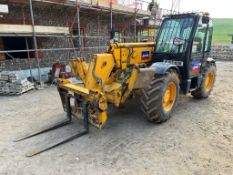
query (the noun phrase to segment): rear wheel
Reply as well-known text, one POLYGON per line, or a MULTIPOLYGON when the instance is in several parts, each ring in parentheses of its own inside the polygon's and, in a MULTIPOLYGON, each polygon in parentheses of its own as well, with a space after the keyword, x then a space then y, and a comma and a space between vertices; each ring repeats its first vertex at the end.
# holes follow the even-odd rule
POLYGON ((179 79, 177 73, 173 71, 169 71, 171 72, 168 72, 164 75, 155 75, 149 87, 143 90, 143 94, 141 98, 142 110, 148 120, 155 123, 160 123, 164 122, 170 118, 176 104, 179 94, 179 79))
POLYGON ((214 64, 210 64, 206 66, 203 76, 203 80, 199 88, 196 90, 192 92, 191 93, 192 96, 196 98, 207 98, 210 94, 213 88, 215 82, 216 76, 216 66, 214 64))

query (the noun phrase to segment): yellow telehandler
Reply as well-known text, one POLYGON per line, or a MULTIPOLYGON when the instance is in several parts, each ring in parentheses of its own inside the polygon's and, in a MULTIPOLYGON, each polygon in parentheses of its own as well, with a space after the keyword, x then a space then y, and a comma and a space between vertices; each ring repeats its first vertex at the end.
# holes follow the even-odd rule
POLYGON ((157 36, 156 43, 152 42, 138 43, 112 43, 104 54, 93 54, 87 63, 85 58, 78 58, 70 61, 70 66, 73 74, 77 77, 79 81, 73 82, 68 79, 58 79, 57 87, 60 95, 64 110, 67 112, 68 119, 49 128, 24 137, 18 140, 22 140, 59 127, 68 124, 72 121, 72 115, 84 121, 85 130, 51 146, 38 150, 33 151, 27 156, 32 156, 48 150, 87 133, 89 123, 98 128, 102 128, 107 123, 107 111, 109 103, 119 107, 135 96, 141 96, 141 109, 147 119, 152 122, 157 123, 162 123, 169 119, 175 108, 176 103, 180 93, 186 94, 190 93, 196 98, 206 98, 210 93, 214 85, 216 74, 216 67, 215 60, 209 57, 213 30, 212 21, 207 13, 189 13, 185 14, 169 15, 164 17, 162 24, 157 36))

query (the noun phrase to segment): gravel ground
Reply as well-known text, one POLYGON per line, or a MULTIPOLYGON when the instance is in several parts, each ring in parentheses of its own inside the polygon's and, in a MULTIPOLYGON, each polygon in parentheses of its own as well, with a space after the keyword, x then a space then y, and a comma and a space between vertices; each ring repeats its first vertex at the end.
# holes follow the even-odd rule
POLYGON ((13 97, 0 97, 0 174, 19 175, 31 175, 35 174, 52 175, 71 174, 86 175, 93 174, 99 175, 120 174, 173 175, 233 175, 233 85, 232 81, 233 73, 233 63, 218 63, 218 75, 216 84, 213 92, 208 99, 202 100, 195 100, 190 95, 182 96, 172 118, 162 125, 153 125, 146 121, 139 109, 141 105, 135 100, 126 107, 118 110, 114 109, 109 114, 109 119, 106 127, 102 130, 91 127, 90 134, 82 137, 59 147, 31 158, 26 158, 24 154, 33 148, 42 146, 73 134, 77 130, 81 129, 79 123, 75 123, 52 132, 38 136, 22 142, 13 142, 14 138, 22 135, 28 131, 33 131, 43 126, 53 123, 62 119, 65 115, 62 109, 59 97, 55 87, 37 91, 30 92, 21 96, 13 97))

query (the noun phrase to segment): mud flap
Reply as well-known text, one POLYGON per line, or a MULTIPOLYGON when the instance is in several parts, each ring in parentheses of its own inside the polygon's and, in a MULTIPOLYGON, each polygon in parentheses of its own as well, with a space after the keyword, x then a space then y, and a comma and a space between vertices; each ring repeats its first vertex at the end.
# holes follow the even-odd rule
POLYGON ((140 68, 139 70, 138 77, 135 83, 134 88, 135 89, 140 89, 148 87, 155 74, 154 69, 152 68, 140 68))

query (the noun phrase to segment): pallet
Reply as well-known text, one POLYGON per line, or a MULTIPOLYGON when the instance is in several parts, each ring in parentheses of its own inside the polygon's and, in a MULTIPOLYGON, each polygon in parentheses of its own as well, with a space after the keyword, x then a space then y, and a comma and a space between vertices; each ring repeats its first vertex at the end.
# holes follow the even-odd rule
POLYGON ((32 89, 26 90, 19 92, 0 92, 0 96, 10 96, 21 95, 34 89, 33 87, 32 89))

